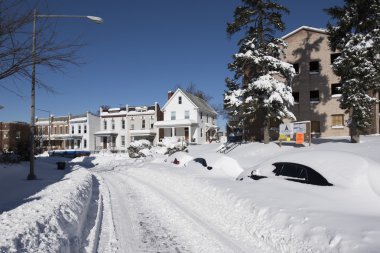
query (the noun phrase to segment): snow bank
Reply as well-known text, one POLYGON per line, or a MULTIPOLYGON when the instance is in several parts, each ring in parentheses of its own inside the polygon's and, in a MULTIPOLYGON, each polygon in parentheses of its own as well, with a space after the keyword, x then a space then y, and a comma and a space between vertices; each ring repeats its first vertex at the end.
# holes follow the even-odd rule
POLYGON ((61 181, 51 185, 43 190, 27 199, 28 202, 11 211, 5 212, 0 215, 0 229, 1 233, 0 244, 0 252, 78 252, 81 246, 81 239, 84 222, 87 214, 89 202, 91 198, 93 179, 90 173, 84 169, 75 169, 74 171, 66 175, 61 181))

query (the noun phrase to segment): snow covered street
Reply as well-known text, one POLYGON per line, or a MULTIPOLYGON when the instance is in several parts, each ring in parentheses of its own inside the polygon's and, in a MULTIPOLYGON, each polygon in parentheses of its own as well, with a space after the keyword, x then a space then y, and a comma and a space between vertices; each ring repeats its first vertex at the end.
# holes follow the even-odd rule
POLYGON ((116 154, 106 153, 66 160, 68 167, 64 173, 54 167, 57 157, 39 157, 36 161, 40 178, 34 185, 24 179, 27 164, 3 165, 1 169, 3 183, 7 188, 3 192, 12 192, 9 197, 3 193, 0 218, 0 252, 218 252, 376 252, 380 246, 380 191, 377 183, 380 177, 379 160, 377 153, 380 138, 376 136, 365 139, 363 143, 356 145, 340 141, 317 143, 301 149, 290 146, 280 148, 275 144, 248 143, 240 145, 228 154, 217 154, 220 144, 195 145, 189 147, 189 152, 178 152, 171 156, 154 153, 145 158, 129 158, 127 154, 116 154), (322 186, 298 183, 278 178, 267 178, 257 181, 245 176, 258 166, 263 169, 277 161, 287 161, 298 162, 316 168, 321 167, 323 174, 333 186, 322 186), (200 164, 192 161, 193 157, 204 157, 213 169, 209 170, 200 164), (34 193, 26 198, 24 192, 34 193), (175 158, 180 164, 173 164, 175 158))

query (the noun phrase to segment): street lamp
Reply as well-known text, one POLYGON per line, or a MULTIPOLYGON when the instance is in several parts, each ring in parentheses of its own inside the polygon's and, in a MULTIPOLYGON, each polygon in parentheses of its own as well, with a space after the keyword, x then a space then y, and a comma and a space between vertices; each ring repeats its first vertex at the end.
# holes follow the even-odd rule
POLYGON ((34 136, 35 132, 35 89, 36 75, 35 71, 36 59, 36 22, 37 18, 83 18, 88 19, 98 24, 103 23, 103 19, 99 17, 93 16, 66 15, 45 15, 37 14, 37 10, 34 10, 33 20, 33 24, 32 57, 32 74, 31 97, 31 103, 30 112, 31 116, 30 133, 30 169, 29 174, 27 178, 29 180, 33 180, 37 178, 34 172, 34 145, 35 140, 34 136))

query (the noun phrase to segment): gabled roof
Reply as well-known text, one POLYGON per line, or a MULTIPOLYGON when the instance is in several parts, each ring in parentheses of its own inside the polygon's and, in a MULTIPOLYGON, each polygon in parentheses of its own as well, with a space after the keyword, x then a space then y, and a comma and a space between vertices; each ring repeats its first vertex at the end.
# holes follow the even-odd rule
POLYGON ((178 88, 174 94, 171 97, 165 104, 162 109, 163 111, 169 103, 173 100, 173 97, 175 97, 177 93, 181 92, 184 96, 188 98, 190 102, 194 104, 194 106, 198 108, 200 111, 208 113, 217 115, 217 113, 207 102, 202 99, 191 94, 192 93, 185 92, 178 88))
POLYGON ((282 39, 285 39, 293 35, 302 30, 305 30, 315 32, 326 34, 327 33, 326 29, 317 28, 306 26, 302 26, 298 28, 287 34, 282 37, 282 39))

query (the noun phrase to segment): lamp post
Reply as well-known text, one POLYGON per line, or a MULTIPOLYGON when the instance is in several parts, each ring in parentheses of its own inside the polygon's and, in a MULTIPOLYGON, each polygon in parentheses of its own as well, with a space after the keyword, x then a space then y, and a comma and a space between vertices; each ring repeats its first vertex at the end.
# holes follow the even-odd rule
POLYGON ((34 136, 35 132, 35 89, 36 75, 35 70, 36 66, 36 22, 37 18, 83 18, 88 19, 98 24, 104 23, 103 22, 102 18, 94 16, 67 15, 45 15, 37 14, 37 10, 34 10, 33 20, 32 55, 32 75, 31 94, 31 98, 30 117, 31 115, 30 124, 30 169, 29 174, 27 177, 28 180, 32 180, 36 179, 34 168, 34 164, 35 140, 34 136))
POLYGON ((36 110, 43 111, 43 112, 47 112, 49 114, 48 123, 48 139, 49 151, 51 151, 51 112, 47 110, 41 109, 36 108, 36 110))

